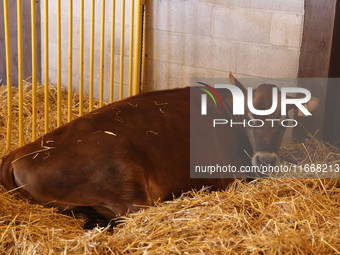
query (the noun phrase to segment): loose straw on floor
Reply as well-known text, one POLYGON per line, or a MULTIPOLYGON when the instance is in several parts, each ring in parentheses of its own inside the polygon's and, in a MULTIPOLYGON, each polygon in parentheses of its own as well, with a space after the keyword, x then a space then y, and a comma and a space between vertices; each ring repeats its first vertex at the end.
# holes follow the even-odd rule
MULTIPOLYGON (((188 192, 175 200, 156 204, 139 212, 125 215, 125 221, 116 227, 113 233, 98 229, 83 231, 84 218, 77 219, 60 214, 56 210, 16 199, 0 185, 0 254, 124 254, 128 253, 143 254, 311 254, 340 254, 340 208, 339 204, 340 196, 339 183, 337 179, 257 179, 248 183, 237 180, 225 191, 211 193, 206 189, 188 192)), ((292 142, 283 144, 280 151, 281 161, 299 165, 307 163, 325 163, 329 164, 340 163, 340 150, 311 136, 302 144, 292 142)), ((0 125, 1 155, 5 154, 6 122, 6 90, 0 86, 0 125)), ((25 134, 29 143, 31 128, 30 84, 26 83, 24 96, 25 126, 25 134)), ((14 90, 12 148, 18 147, 17 128, 17 91, 14 90)), ((38 87, 38 136, 43 134, 43 112, 39 106, 43 106, 43 87, 38 87)), ((56 99, 55 87, 50 90, 51 128, 56 127, 55 103, 56 99)), ((62 95, 63 103, 63 124, 67 119, 67 92, 62 95)), ((73 115, 78 116, 78 95, 73 94, 73 115)), ((84 104, 88 104, 88 98, 86 98, 84 104)))

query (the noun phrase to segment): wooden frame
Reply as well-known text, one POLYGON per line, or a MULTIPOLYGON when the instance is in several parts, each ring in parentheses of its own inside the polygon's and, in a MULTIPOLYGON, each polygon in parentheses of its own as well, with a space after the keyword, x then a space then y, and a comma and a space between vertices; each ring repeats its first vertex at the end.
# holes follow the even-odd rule
MULTIPOLYGON (((336 6, 337 0, 326 0, 322 1, 316 0, 305 0, 305 16, 301 50, 299 65, 298 78, 328 78, 330 69, 330 61, 332 53, 332 46, 336 47, 334 43, 332 45, 333 39, 334 23, 336 16, 336 6)), ((329 129, 333 124, 333 122, 329 122, 330 117, 327 109, 329 108, 327 93, 330 94, 330 85, 324 80, 320 80, 320 83, 312 85, 306 84, 303 80, 298 83, 298 87, 305 87, 314 95, 321 99, 320 106, 313 114, 313 118, 295 117, 303 126, 308 127, 308 131, 313 134, 317 133, 317 137, 326 139, 331 142, 334 141, 327 136, 329 129)), ((306 130, 300 125, 294 129, 293 135, 298 138, 301 143, 307 135, 306 130)), ((340 13, 338 10, 337 14, 339 17, 340 13)))

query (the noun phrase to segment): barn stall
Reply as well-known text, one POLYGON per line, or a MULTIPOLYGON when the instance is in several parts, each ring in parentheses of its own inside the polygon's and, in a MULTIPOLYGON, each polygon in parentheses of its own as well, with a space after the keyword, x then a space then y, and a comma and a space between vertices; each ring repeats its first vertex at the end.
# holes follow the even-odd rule
MULTIPOLYGON (((37 1, 35 6, 38 53, 31 55, 30 45, 23 38, 25 52, 13 42, 20 42, 20 35, 30 37, 32 27, 24 29, 15 28, 6 31, 19 31, 18 36, 11 35, 9 44, 11 51, 1 55, 13 60, 3 77, 2 83, 14 85, 1 87, 1 155, 35 139, 46 132, 104 104, 141 91, 187 86, 192 77, 227 77, 230 70, 236 77, 247 78, 259 77, 266 81, 277 81, 282 86, 292 85, 302 87, 297 78, 338 77, 338 52, 334 47, 339 37, 336 33, 339 22, 336 1, 290 1, 284 5, 279 1, 159 1, 134 1, 135 8, 127 1, 114 1, 116 17, 113 23, 111 1, 85 1, 83 5, 70 1, 37 1), (133 41, 136 51, 131 52, 131 28, 137 28, 142 37, 133 41), (69 40, 70 23, 74 40, 69 40), (126 7, 125 16, 120 13, 122 5, 126 7), (281 78, 291 78, 293 82, 282 82, 281 78), (10 117, 13 124, 8 128, 10 117), (33 90, 37 100, 32 99, 33 90), (69 53, 73 58, 69 63, 69 53)), ((339 234, 338 179, 286 179, 258 179, 248 183, 236 181, 226 191, 210 192, 205 188, 199 191, 191 191, 172 201, 161 203, 137 213, 122 216, 121 223, 113 231, 97 228, 87 232, 82 229, 85 219, 61 214, 56 210, 18 200, 2 187, 0 216, 1 252, 5 254, 76 254, 93 253, 104 254, 133 252, 140 253, 263 253, 268 254, 295 253, 340 253, 339 234)), ((340 161, 338 121, 339 106, 335 99, 338 92, 334 82, 307 88, 321 99, 321 106, 312 118, 300 120, 303 125, 287 133, 280 151, 281 161, 298 165, 311 164, 335 164, 340 161)), ((32 8, 22 8, 23 25, 29 25, 33 16, 24 12, 32 8)), ((15 1, 3 1, 4 10, 17 11, 15 1)), ((15 21, 17 15, 8 15, 15 21)))

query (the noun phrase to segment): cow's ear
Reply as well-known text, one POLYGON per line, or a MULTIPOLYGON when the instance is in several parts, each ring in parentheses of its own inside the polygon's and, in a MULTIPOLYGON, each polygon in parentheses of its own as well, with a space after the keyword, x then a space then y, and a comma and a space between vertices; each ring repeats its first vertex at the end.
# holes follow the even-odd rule
MULTIPOLYGON (((310 112, 312 112, 316 109, 317 109, 320 103, 320 99, 312 96, 310 100, 305 104, 304 103, 304 107, 310 112)), ((291 109, 298 110, 298 114, 299 116, 303 116, 307 117, 302 113, 302 111, 296 107, 296 105, 290 105, 286 108, 289 110, 291 109)))
POLYGON ((242 90, 244 94, 246 91, 246 90, 242 84, 233 76, 232 72, 230 72, 229 75, 229 79, 231 84, 236 86, 242 90))
POLYGON ((306 107, 310 112, 311 112, 318 108, 318 107, 320 103, 320 99, 315 97, 311 97, 310 101, 307 102, 306 107))

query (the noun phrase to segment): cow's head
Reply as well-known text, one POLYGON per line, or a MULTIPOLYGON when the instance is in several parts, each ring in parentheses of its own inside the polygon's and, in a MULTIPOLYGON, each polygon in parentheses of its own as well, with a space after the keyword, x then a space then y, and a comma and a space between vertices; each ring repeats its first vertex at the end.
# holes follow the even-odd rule
MULTIPOLYGON (((257 166, 264 165, 269 165, 274 166, 279 164, 280 162, 278 155, 278 151, 282 141, 285 130, 286 128, 280 124, 284 119, 288 119, 290 117, 281 115, 281 94, 278 89, 278 97, 276 110, 271 115, 262 116, 253 114, 248 108, 247 100, 249 99, 245 95, 245 120, 247 121, 251 119, 258 119, 263 120, 264 125, 260 127, 250 127, 246 125, 247 134, 253 150, 252 164, 257 166), (277 119, 280 121, 266 121, 266 119, 277 119)), ((266 110, 272 107, 273 87, 277 86, 270 84, 262 84, 253 90, 253 105, 256 110, 266 110)), ((311 112, 319 106, 320 99, 311 96, 311 100, 306 103, 305 107, 311 112)), ((247 95, 246 90, 242 84, 230 73, 230 82, 238 87, 247 95)), ((296 106, 292 104, 287 104, 287 112, 292 109, 299 110, 296 106)), ((254 121, 251 126, 259 126, 263 123, 257 123, 254 121)))

